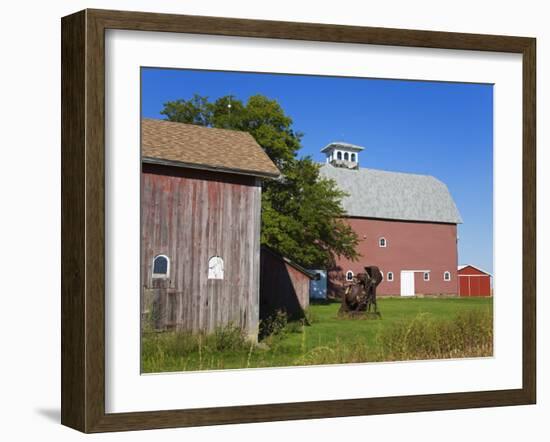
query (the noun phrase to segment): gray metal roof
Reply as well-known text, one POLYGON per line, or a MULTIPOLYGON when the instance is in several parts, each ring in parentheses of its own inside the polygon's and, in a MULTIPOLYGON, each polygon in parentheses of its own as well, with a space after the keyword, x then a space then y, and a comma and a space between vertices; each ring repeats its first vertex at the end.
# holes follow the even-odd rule
POLYGON ((349 194, 343 201, 343 207, 349 216, 416 221, 424 221, 448 223, 462 223, 461 216, 446 185, 432 176, 386 171, 363 168, 353 170, 336 167, 326 164, 321 167, 321 175, 335 180, 340 189, 349 194))

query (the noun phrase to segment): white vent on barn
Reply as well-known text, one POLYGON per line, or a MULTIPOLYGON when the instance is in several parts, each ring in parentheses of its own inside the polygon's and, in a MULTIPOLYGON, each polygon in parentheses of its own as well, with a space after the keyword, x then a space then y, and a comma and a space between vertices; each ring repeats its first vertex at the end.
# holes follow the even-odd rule
POLYGON ((340 167, 350 169, 359 169, 359 152, 365 149, 363 147, 343 142, 332 142, 323 148, 320 152, 325 153, 327 165, 328 163, 335 167, 340 167))
POLYGON ((208 279, 224 279, 224 264, 223 259, 219 256, 214 256, 209 259, 208 270, 208 279))
POLYGON ((153 262, 152 278, 168 278, 169 274, 170 260, 166 255, 156 255, 153 262))

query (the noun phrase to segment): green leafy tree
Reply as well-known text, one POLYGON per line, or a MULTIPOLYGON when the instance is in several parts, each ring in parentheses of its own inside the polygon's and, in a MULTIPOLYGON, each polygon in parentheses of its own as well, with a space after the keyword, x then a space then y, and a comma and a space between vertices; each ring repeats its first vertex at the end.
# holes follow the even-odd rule
POLYGON ((302 134, 293 130, 292 119, 287 116, 277 101, 261 95, 250 96, 246 104, 232 96, 224 96, 212 102, 206 97, 195 95, 189 100, 181 99, 165 103, 161 113, 169 120, 206 126, 248 131, 282 172, 281 180, 264 180, 262 196, 262 242, 306 267, 331 267, 336 256, 343 256, 353 260, 358 258, 356 247, 358 243, 357 234, 341 219, 345 215, 342 205, 343 192, 339 190, 334 181, 320 176, 319 167, 310 157, 298 158, 302 134))
POLYGON ((190 99, 186 100, 181 99, 174 101, 165 103, 161 114, 166 115, 170 121, 174 121, 205 126, 209 126, 212 125, 212 114, 211 105, 206 97, 203 97, 196 94, 190 99))

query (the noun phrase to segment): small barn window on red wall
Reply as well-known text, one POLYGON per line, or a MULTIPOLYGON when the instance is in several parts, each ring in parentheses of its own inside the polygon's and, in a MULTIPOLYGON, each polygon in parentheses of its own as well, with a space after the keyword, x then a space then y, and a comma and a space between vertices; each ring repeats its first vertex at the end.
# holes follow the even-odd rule
POLYGON ((152 278, 167 278, 169 274, 169 258, 165 255, 156 255, 153 261, 153 267, 152 278))
POLYGON ((354 276, 353 272, 351 270, 346 273, 346 279, 347 281, 351 281, 353 280, 353 276, 354 276))
POLYGON ((392 281, 394 280, 394 276, 393 272, 388 272, 387 277, 387 281, 391 282, 392 281))
POLYGON ((423 280, 425 281, 429 281, 430 279, 430 273, 428 272, 424 272, 423 275, 423 280))
POLYGON ((444 272, 444 281, 450 281, 451 279, 451 275, 449 271, 445 271, 447 272, 444 272))
POLYGON ((382 238, 379 238, 379 247, 387 247, 387 242, 385 238, 384 237, 380 237, 382 238))

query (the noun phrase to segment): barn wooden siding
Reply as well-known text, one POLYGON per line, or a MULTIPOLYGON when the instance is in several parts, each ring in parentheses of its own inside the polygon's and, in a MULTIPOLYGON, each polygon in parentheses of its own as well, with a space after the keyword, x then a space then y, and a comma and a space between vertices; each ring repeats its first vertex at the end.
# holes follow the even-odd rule
POLYGON ((145 315, 153 313, 156 327, 210 333, 217 327, 232 324, 239 327, 252 339, 257 339, 259 315, 260 228, 261 190, 258 179, 251 177, 148 164, 143 164, 142 169, 141 257, 142 311, 145 315), (165 280, 152 278, 152 268, 154 257, 161 253, 170 257, 169 277, 165 280), (221 256, 224 262, 224 279, 208 279, 208 261, 213 256, 221 256))
POLYGON ((260 319, 265 319, 273 314, 278 310, 285 311, 291 319, 298 319, 304 317, 304 312, 309 306, 309 290, 311 277, 286 261, 279 255, 267 248, 261 247, 260 299, 260 319))

